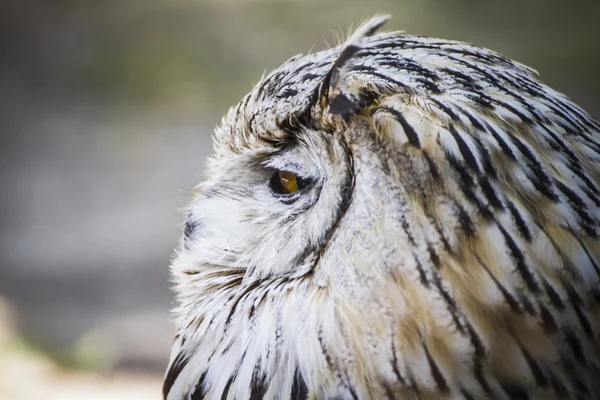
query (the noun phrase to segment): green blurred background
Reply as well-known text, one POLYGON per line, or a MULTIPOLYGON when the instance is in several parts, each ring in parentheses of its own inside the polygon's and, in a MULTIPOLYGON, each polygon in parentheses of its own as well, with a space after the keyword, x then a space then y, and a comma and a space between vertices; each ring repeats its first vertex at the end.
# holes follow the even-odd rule
MULTIPOLYGON (((105 377, 134 371, 149 376, 156 388, 166 363, 173 332, 167 311, 172 305, 167 268, 172 249, 177 242, 183 217, 179 211, 188 197, 188 190, 202 178, 205 157, 211 152, 210 133, 228 107, 235 104, 263 74, 295 54, 324 49, 352 25, 376 13, 389 13, 394 16, 385 28, 464 41, 491 48, 538 70, 544 81, 567 94, 594 116, 600 117, 600 1, 535 1, 403 0, 386 1, 312 0, 78 0, 1 2, 0 7, 0 296, 10 310, 13 339, 3 349, 22 349, 48 358, 63 371, 83 370, 105 377)), ((3 360, 0 345, 0 398, 3 380, 13 368, 3 360)))

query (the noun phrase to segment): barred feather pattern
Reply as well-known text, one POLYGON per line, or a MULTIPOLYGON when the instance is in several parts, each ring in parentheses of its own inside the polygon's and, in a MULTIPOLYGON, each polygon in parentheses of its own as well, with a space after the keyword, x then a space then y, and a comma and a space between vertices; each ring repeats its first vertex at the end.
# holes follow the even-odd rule
POLYGON ((600 264, 600 124, 567 97, 540 82, 535 71, 487 49, 453 41, 391 33, 374 34, 386 18, 377 16, 361 27, 346 43, 328 50, 291 59, 265 77, 224 118, 214 137, 215 153, 209 161, 207 179, 197 187, 185 226, 183 241, 171 265, 177 300, 174 316, 178 330, 164 382, 164 399, 486 399, 600 399, 598 324, 600 264), (275 197, 267 184, 274 171, 284 170, 311 180, 310 186, 284 199, 275 197))

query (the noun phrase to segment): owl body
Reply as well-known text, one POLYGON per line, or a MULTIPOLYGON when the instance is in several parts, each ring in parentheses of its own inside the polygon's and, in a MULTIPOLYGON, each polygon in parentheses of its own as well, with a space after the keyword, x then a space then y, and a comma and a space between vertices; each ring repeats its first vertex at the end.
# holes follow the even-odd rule
POLYGON ((215 134, 215 155, 209 160, 207 180, 199 185, 188 216, 182 244, 172 264, 178 305, 174 312, 178 330, 164 384, 164 399, 418 399, 600 398, 598 333, 600 184, 600 125, 569 99, 539 81, 535 71, 491 51, 459 42, 389 33, 374 34, 385 18, 377 17, 362 25, 344 44, 332 49, 291 59, 261 80, 226 116, 215 134), (276 181, 281 171, 298 178, 297 190, 282 194, 276 181))

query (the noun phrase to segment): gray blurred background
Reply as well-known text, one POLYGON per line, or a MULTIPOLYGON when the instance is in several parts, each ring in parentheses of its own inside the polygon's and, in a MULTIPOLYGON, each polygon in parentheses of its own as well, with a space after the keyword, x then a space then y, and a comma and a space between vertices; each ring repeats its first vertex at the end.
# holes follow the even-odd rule
POLYGON ((538 70, 543 80, 571 97, 595 117, 600 117, 600 2, 544 0, 535 1, 401 0, 374 1, 324 0, 176 0, 9 0, 0 3, 0 295, 11 309, 17 335, 30 347, 70 370, 79 368, 104 374, 141 370, 159 379, 165 367, 173 333, 168 312, 172 304, 167 267, 182 226, 181 207, 185 205, 189 189, 202 179, 204 160, 211 151, 210 136, 221 115, 255 84, 265 70, 270 70, 297 53, 323 49, 352 24, 376 13, 394 14, 386 28, 465 41, 491 48, 538 70))

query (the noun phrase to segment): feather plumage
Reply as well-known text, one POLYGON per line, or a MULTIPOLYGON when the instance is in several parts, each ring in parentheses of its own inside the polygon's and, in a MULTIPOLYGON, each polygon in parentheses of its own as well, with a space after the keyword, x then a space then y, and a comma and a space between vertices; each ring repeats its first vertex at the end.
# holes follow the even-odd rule
POLYGON ((389 33, 373 34, 385 20, 380 17, 364 25, 345 45, 314 54, 294 57, 267 76, 229 113, 215 133, 215 155, 210 159, 208 179, 198 187, 186 228, 186 238, 172 265, 178 304, 174 312, 178 329, 164 388, 165 399, 223 398, 397 398, 599 398, 598 310, 600 271, 600 124, 565 96, 543 84, 533 70, 489 50, 454 41, 389 33), (282 201, 268 189, 269 177, 277 170, 289 171, 313 182, 308 188, 282 201))

